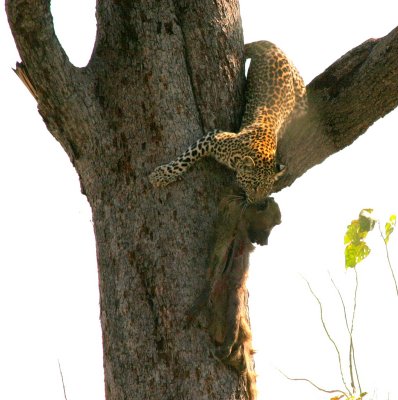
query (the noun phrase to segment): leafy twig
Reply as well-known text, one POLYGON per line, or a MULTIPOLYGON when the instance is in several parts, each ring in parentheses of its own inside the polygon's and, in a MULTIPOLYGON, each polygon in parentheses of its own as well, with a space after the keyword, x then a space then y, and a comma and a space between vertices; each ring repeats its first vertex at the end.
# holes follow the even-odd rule
POLYGON ((362 391, 356 364, 355 352, 353 338, 353 334, 354 324, 357 302, 358 281, 358 277, 356 268, 354 267, 356 279, 355 291, 354 292, 353 310, 351 322, 351 327, 349 326, 346 308, 343 298, 339 289, 335 283, 329 272, 329 274, 331 281, 337 292, 339 296, 343 309, 347 330, 349 334, 350 339, 349 362, 349 366, 351 382, 351 387, 355 393, 356 388, 353 373, 353 367, 354 367, 356 378, 358 385, 360 393, 362 393, 362 391))
POLYGON ((388 241, 387 237, 384 236, 382 231, 381 229, 380 222, 378 222, 378 226, 380 234, 383 240, 385 247, 386 255, 389 267, 393 278, 396 290, 397 295, 398 297, 398 286, 396 278, 392 266, 389 255, 388 245, 388 241))
POLYGON ((303 278, 306 282, 308 286, 311 293, 317 301, 319 305, 320 309, 320 316, 323 327, 326 334, 328 338, 331 342, 335 348, 338 358, 339 365, 341 377, 342 381, 350 396, 352 396, 352 394, 348 387, 344 378, 344 375, 342 369, 341 355, 340 352, 336 343, 331 336, 326 326, 326 324, 323 317, 323 309, 322 304, 320 300, 316 294, 314 292, 311 286, 308 281, 304 278, 303 278))
POLYGON ((58 364, 61 377, 64 394, 64 396, 65 400, 67 400, 66 389, 65 387, 63 375, 59 359, 58 362, 58 364))
POLYGON ((283 376, 289 380, 294 381, 302 381, 310 383, 313 386, 320 391, 331 394, 335 393, 339 393, 344 395, 344 396, 348 398, 348 395, 344 392, 340 390, 327 390, 320 387, 314 383, 310 380, 305 378, 292 378, 288 376, 282 371, 278 369, 278 370, 283 376))
MULTIPOLYGON (((353 312, 351 326, 350 335, 352 339, 352 334, 353 332, 355 315, 357 303, 358 280, 358 273, 356 269, 357 268, 354 268, 355 272, 356 282, 354 296, 353 312)), ((356 362, 354 350, 354 347, 352 347, 353 355, 353 361, 357 380, 359 388, 360 393, 362 393, 362 390, 359 378, 356 362)))

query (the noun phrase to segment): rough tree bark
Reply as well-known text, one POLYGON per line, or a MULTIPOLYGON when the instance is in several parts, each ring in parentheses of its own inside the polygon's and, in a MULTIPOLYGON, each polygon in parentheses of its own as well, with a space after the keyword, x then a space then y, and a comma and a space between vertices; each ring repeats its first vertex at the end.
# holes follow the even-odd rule
MULTIPOLYGON (((8 18, 23 64, 36 94, 39 111, 52 135, 59 141, 79 174, 82 189, 92 208, 97 248, 104 354, 106 399, 245 399, 246 393, 236 374, 210 356, 213 346, 205 330, 197 326, 184 330, 185 314, 203 287, 212 229, 221 192, 231 181, 231 174, 211 160, 202 161, 180 182, 162 190, 150 188, 147 175, 154 167, 173 158, 208 129, 216 127, 228 130, 237 130, 243 105, 243 37, 237 0, 183 0, 97 1, 97 37, 91 60, 85 68, 76 68, 70 62, 55 36, 49 0, 5 0, 8 18)), ((310 114, 288 130, 280 143, 279 156, 288 167, 288 172, 275 189, 282 189, 311 167, 352 142, 376 120, 393 109, 398 104, 398 29, 383 38, 367 42, 348 53, 309 85, 310 114)))

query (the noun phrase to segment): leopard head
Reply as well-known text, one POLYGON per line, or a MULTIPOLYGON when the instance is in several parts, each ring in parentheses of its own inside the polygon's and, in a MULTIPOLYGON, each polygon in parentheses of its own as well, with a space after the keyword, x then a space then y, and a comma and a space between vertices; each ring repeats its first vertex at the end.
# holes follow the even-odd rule
POLYGON ((275 181, 281 176, 284 171, 279 168, 274 160, 271 161, 267 160, 256 160, 249 156, 245 156, 237 163, 236 172, 236 177, 238 185, 243 189, 246 195, 246 199, 248 203, 259 203, 265 200, 271 192, 275 181))

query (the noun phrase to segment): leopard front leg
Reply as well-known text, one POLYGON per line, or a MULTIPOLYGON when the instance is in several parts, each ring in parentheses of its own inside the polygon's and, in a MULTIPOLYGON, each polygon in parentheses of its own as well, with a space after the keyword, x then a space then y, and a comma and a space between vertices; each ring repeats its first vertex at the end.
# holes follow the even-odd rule
POLYGON ((202 157, 211 156, 213 146, 214 136, 221 131, 215 130, 209 132, 188 148, 181 156, 167 164, 162 165, 158 167, 149 175, 149 179, 152 185, 156 187, 164 187, 175 181, 193 165, 197 161, 202 157))

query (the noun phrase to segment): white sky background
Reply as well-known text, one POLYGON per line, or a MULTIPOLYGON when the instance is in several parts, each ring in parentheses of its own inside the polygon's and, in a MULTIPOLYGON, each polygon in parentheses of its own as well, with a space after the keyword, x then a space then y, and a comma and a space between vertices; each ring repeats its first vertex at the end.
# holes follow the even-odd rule
MULTIPOLYGON (((11 69, 19 59, 2 8, 0 16, 0 174, 2 187, 0 201, 0 400, 64 400, 57 360, 61 362, 69 400, 104 399, 95 248, 89 205, 81 194, 77 176, 63 150, 47 131, 37 111, 35 102, 11 69)), ((282 399, 315 400, 333 397, 317 391, 306 383, 288 381, 278 373, 278 367, 290 376, 308 378, 326 389, 343 389, 333 347, 322 330, 317 303, 311 296, 301 275, 307 278, 324 303, 326 320, 340 347, 347 381, 347 337, 340 303, 329 279, 329 270, 348 300, 352 294, 353 272, 344 270, 343 237, 347 225, 365 207, 373 207, 384 223, 389 214, 398 213, 398 192, 396 187, 398 111, 394 111, 376 124, 351 146, 308 172, 291 187, 274 196, 282 209, 283 224, 271 234, 270 246, 256 250, 252 258, 250 277, 251 313, 255 344, 260 399, 282 399)), ((274 41, 285 51, 298 67, 307 83, 347 51, 369 38, 384 36, 397 25, 397 6, 393 0, 320 2, 313 0, 276 2, 256 0, 240 0, 246 42, 263 39, 274 41)), ((360 284, 355 331, 357 361, 362 387, 373 400, 398 399, 398 301, 380 237, 375 232, 370 240, 372 255, 358 267, 360 284)), ((72 62, 83 67, 89 58, 95 34, 94 1, 53 1, 56 31, 72 62)), ((398 232, 390 240, 392 262, 398 275, 398 232)))

